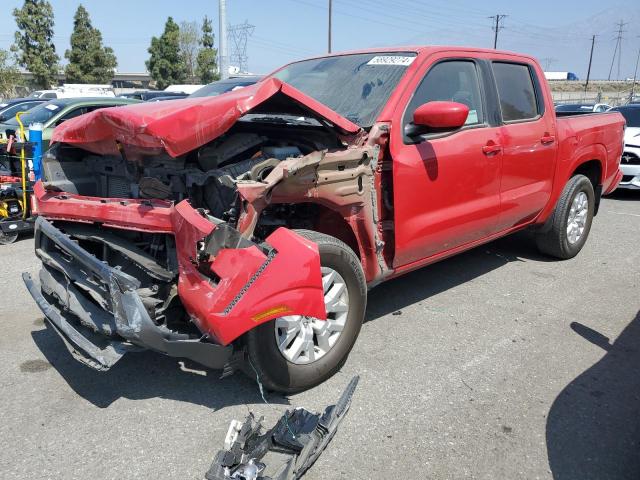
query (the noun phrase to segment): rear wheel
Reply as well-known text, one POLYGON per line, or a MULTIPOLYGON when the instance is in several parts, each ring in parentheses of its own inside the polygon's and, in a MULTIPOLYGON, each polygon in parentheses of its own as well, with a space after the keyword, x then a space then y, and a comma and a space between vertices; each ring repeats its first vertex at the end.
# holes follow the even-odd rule
POLYGON ((327 321, 298 315, 281 317, 263 324, 248 332, 246 339, 249 364, 245 371, 254 378, 256 374, 267 389, 289 393, 304 390, 320 384, 337 372, 344 363, 360 331, 366 307, 366 284, 359 260, 348 246, 334 237, 306 230, 297 230, 298 234, 315 242, 319 248, 325 304, 327 312, 327 321))
POLYGON ((536 242, 540 252, 562 259, 568 259, 574 257, 583 247, 587 239, 591 226, 594 212, 595 198, 593 186, 590 180, 583 175, 575 175, 567 183, 543 232, 539 232, 536 236, 536 242))

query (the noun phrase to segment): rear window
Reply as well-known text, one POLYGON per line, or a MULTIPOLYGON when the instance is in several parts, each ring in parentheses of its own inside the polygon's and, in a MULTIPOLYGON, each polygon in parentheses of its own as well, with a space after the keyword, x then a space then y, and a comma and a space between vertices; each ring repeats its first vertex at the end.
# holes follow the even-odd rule
POLYGON ((528 65, 510 63, 494 62, 493 69, 500 101, 500 106, 504 122, 532 119, 538 116, 538 111, 534 85, 528 65))

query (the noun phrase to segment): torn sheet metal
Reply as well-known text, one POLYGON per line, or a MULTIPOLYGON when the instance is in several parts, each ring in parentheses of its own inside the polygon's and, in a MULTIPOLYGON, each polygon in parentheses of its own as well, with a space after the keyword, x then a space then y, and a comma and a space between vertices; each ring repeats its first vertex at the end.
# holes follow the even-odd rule
POLYGON ((335 405, 328 406, 322 414, 314 413, 302 408, 287 411, 274 427, 262 434, 262 419, 256 420, 252 413, 242 422, 235 420, 230 425, 223 450, 218 451, 210 468, 205 475, 206 480, 295 480, 300 478, 313 464, 334 436, 340 423, 348 411, 360 377, 356 376, 350 382, 335 405))

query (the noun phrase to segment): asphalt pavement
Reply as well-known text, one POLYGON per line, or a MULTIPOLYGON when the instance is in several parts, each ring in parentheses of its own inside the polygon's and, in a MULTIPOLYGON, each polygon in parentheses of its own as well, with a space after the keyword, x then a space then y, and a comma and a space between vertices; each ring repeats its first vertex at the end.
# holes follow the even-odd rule
POLYGON ((9 246, 0 246, 0 440, 0 477, 10 479, 201 479, 222 443, 231 419, 243 419, 250 409, 272 426, 286 408, 301 406, 317 411, 334 402, 353 375, 362 376, 351 410, 332 442, 304 479, 550 479, 563 480, 640 479, 640 191, 604 199, 585 248, 575 259, 559 263, 537 253, 529 235, 524 232, 489 244, 382 285, 370 291, 366 322, 345 367, 324 385, 287 398, 271 393, 264 404, 255 382, 239 374, 220 381, 217 372, 204 370, 197 365, 148 352, 129 354, 107 373, 96 372, 73 360, 60 339, 44 324, 42 315, 22 285, 21 271, 38 271, 30 237, 9 246))

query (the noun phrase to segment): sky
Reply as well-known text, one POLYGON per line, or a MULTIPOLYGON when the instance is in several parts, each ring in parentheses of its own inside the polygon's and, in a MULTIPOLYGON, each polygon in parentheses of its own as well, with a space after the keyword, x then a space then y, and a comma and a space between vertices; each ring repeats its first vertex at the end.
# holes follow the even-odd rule
MULTIPOLYGON (((333 0, 333 51, 338 51, 381 46, 414 44, 465 45, 480 47, 493 47, 493 34, 489 15, 506 14, 498 40, 498 48, 535 55, 547 70, 575 72, 581 79, 586 76, 592 34, 597 34, 591 78, 604 79, 608 78, 616 43, 617 22, 625 22, 621 51, 620 78, 632 77, 640 47, 640 1, 621 1, 609 4, 601 0, 542 0, 530 1, 500 0, 479 2, 466 0, 333 0)), ((64 51, 68 48, 75 10, 81 2, 89 12, 94 26, 101 30, 105 44, 114 49, 118 59, 118 72, 143 72, 151 37, 161 35, 168 15, 178 21, 201 21, 206 14, 214 21, 214 34, 218 32, 218 0, 188 0, 181 2, 165 0, 83 0, 50 0, 55 14, 55 43, 57 51, 64 63, 64 51)), ((228 23, 232 25, 248 22, 256 27, 248 42, 249 69, 254 73, 267 73, 279 66, 293 60, 325 53, 327 48, 327 0, 227 0, 228 23)), ((0 48, 8 49, 13 41, 15 23, 11 11, 22 4, 22 0, 4 0, 0 12, 0 48)), ((617 59, 612 68, 611 78, 615 79, 619 73, 617 59)))

